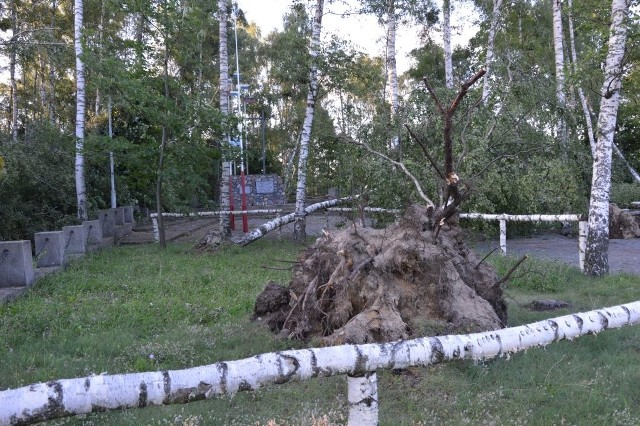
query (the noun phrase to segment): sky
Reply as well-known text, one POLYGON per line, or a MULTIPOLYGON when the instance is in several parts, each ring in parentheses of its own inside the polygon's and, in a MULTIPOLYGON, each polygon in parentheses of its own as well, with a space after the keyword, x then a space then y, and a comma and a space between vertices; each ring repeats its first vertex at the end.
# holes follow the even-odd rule
MULTIPOLYGON (((385 42, 386 28, 379 24, 376 18, 372 16, 359 16, 351 15, 347 17, 340 16, 342 12, 356 10, 358 2, 354 0, 340 0, 330 3, 325 1, 325 11, 322 24, 323 39, 328 39, 331 34, 337 34, 342 38, 349 40, 356 46, 372 56, 383 56, 385 42)), ((282 30, 282 17, 288 12, 293 0, 236 0, 249 22, 254 22, 260 27, 263 37, 275 29, 282 30)), ((465 44, 477 29, 473 24, 475 18, 470 1, 467 5, 463 5, 452 13, 452 41, 454 45, 465 44)), ((412 65, 408 56, 409 52, 419 46, 419 27, 399 26, 397 37, 396 50, 398 71, 402 73, 412 65)), ((314 6, 315 2, 307 1, 309 9, 314 6)), ((313 10, 309 12, 313 17, 313 10)), ((436 2, 441 6, 441 1, 436 2)), ((434 37, 442 37, 438 34, 434 37)))

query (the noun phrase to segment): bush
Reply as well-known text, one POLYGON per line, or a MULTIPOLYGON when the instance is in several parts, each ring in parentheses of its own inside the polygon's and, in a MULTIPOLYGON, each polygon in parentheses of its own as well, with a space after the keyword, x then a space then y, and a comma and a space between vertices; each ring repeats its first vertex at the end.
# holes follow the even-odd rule
POLYGON ((611 197, 610 195, 611 202, 616 204, 621 207, 625 208, 630 206, 631 202, 640 201, 640 184, 636 183, 612 183, 611 190, 611 197))

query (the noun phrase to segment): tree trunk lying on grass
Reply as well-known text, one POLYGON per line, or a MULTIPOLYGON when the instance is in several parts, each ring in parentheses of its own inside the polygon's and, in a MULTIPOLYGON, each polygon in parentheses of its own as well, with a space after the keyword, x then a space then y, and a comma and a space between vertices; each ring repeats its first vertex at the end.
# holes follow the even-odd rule
POLYGON ((265 385, 345 374, 361 376, 379 369, 401 369, 413 366, 424 366, 457 359, 485 359, 510 354, 533 347, 543 347, 553 342, 633 324, 640 323, 640 300, 628 304, 564 316, 506 329, 472 334, 431 337, 380 344, 350 345, 284 351, 259 355, 249 358, 180 370, 112 375, 96 375, 83 378, 56 380, 0 391, 0 424, 30 424, 51 419, 107 410, 184 403, 225 395, 231 395, 239 391, 251 391, 265 385))
POLYGON ((343 230, 329 233, 309 247, 299 262, 293 278, 288 288, 271 285, 256 300, 255 315, 265 320, 272 330, 291 338, 320 337, 324 344, 383 342, 452 330, 473 331, 502 328, 506 322, 506 308, 499 279, 491 266, 482 262, 463 244, 461 231, 453 217, 434 233, 433 212, 427 208, 416 205, 410 207, 400 220, 385 229, 366 228, 356 224, 343 230))
MULTIPOLYGON (((255 229, 248 234, 241 238, 234 240, 234 242, 243 246, 247 245, 262 237, 271 231, 294 221, 296 217, 296 213, 294 212, 268 222, 255 229)), ((329 200, 311 205, 304 209, 305 215, 307 215, 324 208, 331 207, 343 203, 351 201, 358 196, 350 196, 337 199, 329 200)))

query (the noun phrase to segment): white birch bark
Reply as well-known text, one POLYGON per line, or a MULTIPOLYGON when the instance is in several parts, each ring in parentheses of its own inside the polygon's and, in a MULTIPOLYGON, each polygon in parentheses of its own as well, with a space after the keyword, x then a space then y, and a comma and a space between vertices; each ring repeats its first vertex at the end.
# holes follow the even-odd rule
POLYGON ((460 213, 460 218, 467 219, 501 220, 511 221, 526 222, 560 222, 579 221, 584 220, 584 215, 568 214, 551 215, 547 214, 518 215, 504 214, 495 214, 473 213, 460 213))
MULTIPOLYGON (((591 116, 591 115, 583 88, 578 85, 577 90, 579 97, 581 106, 585 120, 586 129, 591 151, 592 158, 595 158, 596 144, 591 116)), ((577 53, 575 45, 575 35, 573 23, 573 15, 572 0, 568 0, 567 4, 568 6, 568 17, 570 49, 571 55, 572 57, 573 71, 576 75, 578 71, 577 64, 577 53)))
POLYGON ((10 43, 9 68, 10 76, 11 98, 11 106, 12 110, 11 125, 12 139, 15 144, 18 140, 18 99, 16 75, 17 53, 17 35, 19 31, 18 26, 16 0, 12 0, 11 5, 12 37, 10 43))
POLYGON ((75 166, 75 178, 77 202, 77 215, 78 219, 84 221, 88 220, 84 162, 84 142, 85 120, 85 85, 84 64, 81 58, 83 51, 81 36, 83 27, 83 4, 82 0, 75 0, 74 7, 74 41, 76 65, 76 143, 75 166))
POLYGON ((320 39, 324 0, 317 0, 311 40, 309 50, 309 54, 311 61, 309 76, 309 89, 307 97, 307 103, 304 122, 300 140, 300 150, 298 162, 298 178, 296 192, 296 200, 294 234, 294 241, 303 242, 306 240, 306 215, 304 211, 305 207, 306 195, 307 161, 316 101, 318 92, 317 59, 320 49, 320 39))
POLYGON ((450 17, 451 7, 450 0, 443 0, 443 45, 444 51, 445 73, 445 86, 450 89, 453 88, 453 72, 452 63, 451 32, 450 17))
POLYGON ((609 270, 608 252, 609 240, 609 201, 611 178, 612 145, 615 131, 621 86, 622 66, 627 34, 627 23, 630 0, 613 0, 610 33, 608 44, 608 52, 605 64, 604 80, 601 92, 601 101, 597 127, 596 150, 593 166, 588 225, 588 232, 585 259, 585 271, 586 275, 599 276, 607 274, 609 270))
POLYGON ((392 136, 390 144, 390 149, 395 149, 399 144, 399 137, 396 128, 396 123, 399 106, 399 95, 398 78, 396 58, 396 27, 397 25, 395 9, 395 0, 388 0, 387 20, 386 59, 387 82, 389 86, 389 99, 391 106, 391 120, 392 136))
MULTIPOLYGON (((296 211, 287 215, 276 218, 276 219, 266 223, 255 229, 243 237, 234 241, 234 242, 243 246, 255 241, 275 229, 297 220, 298 212, 296 211)), ((330 200, 308 206, 309 207, 304 208, 302 214, 305 216, 318 210, 336 205, 353 200, 355 197, 346 197, 338 199, 330 200)))
POLYGON ((565 81, 564 68, 564 49, 563 30, 561 10, 561 6, 562 0, 552 0, 553 14, 553 37, 555 65, 555 72, 557 112, 559 116, 556 126, 556 136, 562 148, 566 147, 567 139, 566 123, 564 118, 566 103, 565 81))
MULTIPOLYGON (((229 113, 229 69, 228 56, 227 33, 227 8, 228 0, 218 0, 219 40, 219 65, 220 69, 219 82, 220 111, 226 117, 229 113)), ((225 160, 222 165, 220 176, 220 207, 224 210, 229 210, 230 206, 229 195, 230 197, 229 183, 231 171, 231 163, 225 160)), ((222 237, 226 239, 231 236, 231 225, 230 216, 220 215, 219 225, 222 237)), ((223 137, 226 143, 229 135, 224 135, 223 137)))
POLYGON ((0 391, 0 424, 29 424, 46 420, 100 411, 184 403, 225 395, 232 395, 240 391, 252 391, 262 386, 336 375, 362 376, 380 369, 402 369, 414 366, 427 366, 451 360, 482 360, 511 354, 531 348, 543 347, 556 341, 571 340, 580 336, 640 323, 640 300, 632 303, 558 317, 515 327, 473 334, 440 336, 378 344, 349 345, 293 350, 262 354, 241 360, 223 362, 181 370, 171 370, 111 375, 97 375, 81 378, 56 380, 0 391))
POLYGON ((373 372, 357 376, 353 376, 349 375, 347 379, 348 387, 348 397, 349 409, 348 426, 361 426, 378 425, 378 402, 377 379, 377 374, 373 372))
POLYGON ((491 91, 491 78, 493 69, 494 55, 494 49, 495 37, 500 16, 500 9, 502 5, 502 0, 493 0, 493 9, 491 23, 488 38, 485 68, 486 72, 484 76, 482 97, 484 105, 487 106, 491 91))

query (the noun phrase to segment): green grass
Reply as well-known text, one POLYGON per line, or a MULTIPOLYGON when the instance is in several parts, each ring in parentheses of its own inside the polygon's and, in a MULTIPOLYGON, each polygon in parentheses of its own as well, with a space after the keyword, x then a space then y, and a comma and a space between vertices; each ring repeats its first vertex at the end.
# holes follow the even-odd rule
MULTIPOLYGON (((249 321, 255 298, 268 280, 288 282, 289 272, 261 268, 278 264, 273 259, 294 259, 301 247, 286 242, 260 241, 244 248, 228 247, 216 255, 194 255, 184 246, 172 246, 163 253, 153 246, 112 248, 84 258, 60 273, 41 280, 24 298, 0 307, 0 389, 55 379, 98 374, 185 368, 305 345, 304 343, 278 340, 261 324, 249 321)), ((589 425, 612 424, 640 424, 640 326, 605 332, 503 358, 482 362, 455 362, 424 368, 413 368, 400 372, 379 371, 380 422, 384 425, 413 424, 570 424, 589 425)), ((288 424, 343 424, 347 419, 346 380, 343 376, 274 386, 229 397, 180 405, 94 414, 54 421, 49 424, 100 425, 149 425, 288 424)), ((640 299, 640 277, 616 275, 601 279, 588 279, 568 266, 532 259, 521 269, 528 274, 510 281, 505 287, 510 303, 510 326, 640 299), (524 307, 535 298, 552 298, 572 302, 573 308, 552 312, 531 312, 524 307)), ((504 274, 516 259, 494 259, 497 269, 504 274)))

